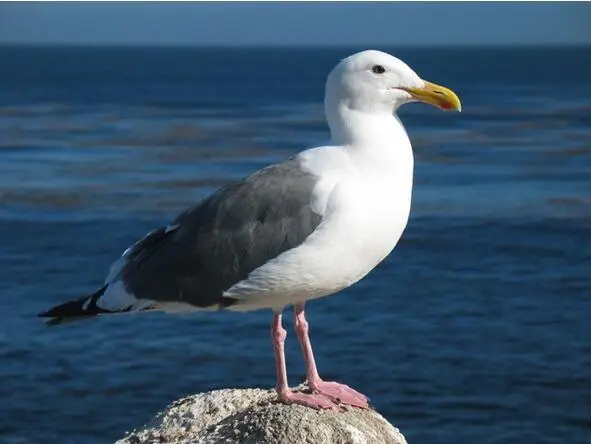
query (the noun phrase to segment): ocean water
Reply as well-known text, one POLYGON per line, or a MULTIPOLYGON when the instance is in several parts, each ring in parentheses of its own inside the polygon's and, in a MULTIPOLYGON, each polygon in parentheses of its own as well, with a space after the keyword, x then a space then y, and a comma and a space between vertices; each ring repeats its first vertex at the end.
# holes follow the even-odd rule
MULTIPOLYGON (((39 48, 1 47, 0 62, 0 443, 111 443, 181 396, 224 387, 273 387, 274 371, 269 334, 270 313, 201 313, 179 316, 152 314, 108 317, 48 328, 34 315, 54 304, 95 290, 113 261, 131 243, 220 186, 329 137, 321 106, 325 75, 338 60, 360 48, 302 49, 39 48)), ((411 220, 396 251, 363 281, 338 295, 309 303, 308 314, 319 368, 324 378, 340 380, 368 394, 373 405, 405 434, 410 444, 479 443, 587 443, 591 432, 591 49, 583 48, 383 48, 403 58, 424 78, 453 88, 464 101, 462 114, 443 113, 421 104, 405 105, 400 113, 415 146, 416 176, 411 220)), ((288 321, 288 372, 293 385, 304 379, 304 366, 288 321)))

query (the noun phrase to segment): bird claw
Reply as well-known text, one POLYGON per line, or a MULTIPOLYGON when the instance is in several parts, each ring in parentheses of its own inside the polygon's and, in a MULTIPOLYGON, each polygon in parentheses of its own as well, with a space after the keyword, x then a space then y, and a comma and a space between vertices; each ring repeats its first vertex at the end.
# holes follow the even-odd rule
POLYGON ((320 394, 314 393, 306 394, 308 393, 294 392, 290 390, 283 393, 279 393, 279 400, 286 404, 294 404, 309 407, 318 410, 328 409, 340 411, 343 411, 342 407, 337 404, 327 397, 320 394))
POLYGON ((316 394, 321 395, 329 399, 335 403, 365 409, 369 408, 369 398, 346 385, 335 382, 324 381, 320 380, 313 383, 309 383, 311 390, 316 394))

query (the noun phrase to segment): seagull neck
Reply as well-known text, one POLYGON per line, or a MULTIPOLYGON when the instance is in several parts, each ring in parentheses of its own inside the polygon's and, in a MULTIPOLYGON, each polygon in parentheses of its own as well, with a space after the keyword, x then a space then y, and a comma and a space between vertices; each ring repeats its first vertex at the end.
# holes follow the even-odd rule
POLYGON ((357 152, 371 150, 375 155, 378 150, 385 154, 396 155, 396 151, 402 150, 411 152, 411 144, 405 129, 397 115, 390 110, 367 112, 353 109, 343 106, 332 112, 326 112, 331 132, 331 144, 345 146, 357 152))

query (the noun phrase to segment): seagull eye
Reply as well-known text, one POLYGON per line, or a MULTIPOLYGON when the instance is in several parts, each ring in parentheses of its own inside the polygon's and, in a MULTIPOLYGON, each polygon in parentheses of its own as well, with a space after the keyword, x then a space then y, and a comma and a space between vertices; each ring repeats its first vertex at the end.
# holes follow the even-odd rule
POLYGON ((373 73, 378 74, 382 74, 386 71, 384 67, 381 65, 374 65, 371 69, 373 73))

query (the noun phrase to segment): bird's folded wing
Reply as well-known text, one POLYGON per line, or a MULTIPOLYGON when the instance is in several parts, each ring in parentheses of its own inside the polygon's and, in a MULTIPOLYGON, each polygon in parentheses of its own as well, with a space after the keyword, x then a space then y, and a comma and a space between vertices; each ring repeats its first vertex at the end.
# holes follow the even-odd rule
POLYGON ((316 177, 300 168, 299 158, 295 157, 261 170, 243 180, 227 186, 183 213, 169 226, 152 232, 128 249, 112 268, 106 283, 121 282, 129 294, 138 299, 146 299, 160 303, 186 303, 201 308, 231 305, 235 300, 223 296, 224 291, 248 277, 251 272, 284 252, 300 245, 318 226, 323 218, 311 208, 312 193, 317 181, 316 177))

